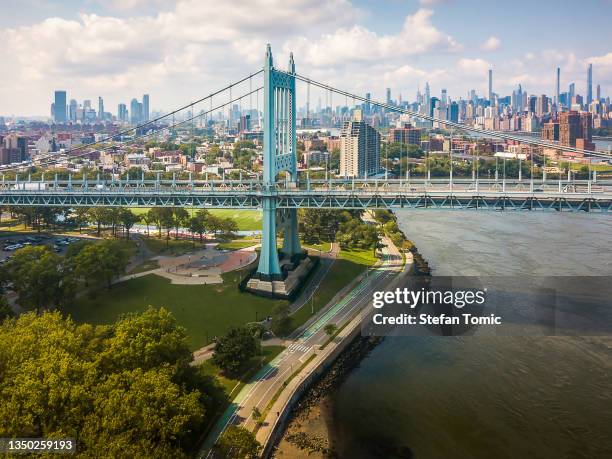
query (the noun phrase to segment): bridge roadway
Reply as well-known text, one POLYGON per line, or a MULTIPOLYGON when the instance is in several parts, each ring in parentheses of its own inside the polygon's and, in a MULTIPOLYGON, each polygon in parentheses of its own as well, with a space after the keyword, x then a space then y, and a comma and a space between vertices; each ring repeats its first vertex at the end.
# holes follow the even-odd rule
POLYGON ((117 206, 136 207, 177 206, 207 208, 261 208, 263 196, 276 196, 276 207, 280 209, 303 208, 336 208, 353 209, 376 208, 420 208, 500 210, 542 210, 612 212, 612 180, 575 180, 459 179, 420 179, 391 179, 344 180, 340 179, 299 181, 297 185, 280 181, 271 187, 264 187, 261 182, 253 180, 140 180, 94 181, 55 180, 51 181, 0 181, 0 205, 19 206, 57 206, 61 207, 94 206, 117 206))

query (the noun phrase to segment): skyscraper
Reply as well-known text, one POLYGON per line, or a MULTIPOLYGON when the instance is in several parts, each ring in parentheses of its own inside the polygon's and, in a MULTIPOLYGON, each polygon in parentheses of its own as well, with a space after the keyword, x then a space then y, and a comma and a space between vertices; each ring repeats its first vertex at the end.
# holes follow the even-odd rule
POLYGON ((130 122, 133 124, 138 124, 141 122, 142 118, 142 104, 138 102, 138 100, 134 98, 131 102, 130 105, 130 122))
POLYGON ((589 106, 593 99, 592 77, 592 64, 588 64, 587 77, 587 85, 586 96, 587 100, 586 102, 589 106))
POLYGON ((391 90, 390 88, 386 88, 386 103, 390 105, 392 103, 391 98, 391 90))
POLYGON ((76 122, 77 118, 77 111, 78 105, 76 100, 71 98, 69 106, 69 118, 71 122, 76 122))
POLYGON ((492 69, 489 69, 488 74, 488 99, 491 105, 493 104, 493 93, 492 73, 492 69))
POLYGON ((367 92, 369 93, 366 93, 365 112, 365 114, 369 116, 371 113, 371 93, 367 92))
POLYGON ((143 100, 142 104, 143 108, 143 121, 147 122, 148 121, 150 116, 149 111, 149 97, 148 93, 143 95, 143 100))
POLYGON ((118 120, 122 122, 126 122, 128 121, 128 117, 127 108, 125 104, 121 103, 118 106, 118 111, 117 116, 118 120))
POLYGON ((99 96, 98 99, 98 117, 100 120, 104 120, 104 104, 103 100, 101 96, 99 96))
POLYGON ((601 100, 601 88, 600 84, 597 84, 596 91, 596 100, 599 101, 601 100))
POLYGON ((380 135, 378 131, 360 119, 345 122, 340 134, 340 162, 339 175, 346 177, 364 177, 369 175, 373 175, 379 172, 380 156, 380 135))
POLYGON ((67 119, 66 112, 66 91, 60 90, 55 91, 54 104, 54 112, 53 110, 54 117, 54 121, 57 123, 66 123, 67 119))
POLYGON ((575 95, 575 83, 570 83, 568 91, 568 104, 571 108, 572 101, 575 95))
POLYGON ((556 90, 556 92, 555 103, 557 105, 559 105, 560 87, 560 69, 561 68, 557 67, 556 90))

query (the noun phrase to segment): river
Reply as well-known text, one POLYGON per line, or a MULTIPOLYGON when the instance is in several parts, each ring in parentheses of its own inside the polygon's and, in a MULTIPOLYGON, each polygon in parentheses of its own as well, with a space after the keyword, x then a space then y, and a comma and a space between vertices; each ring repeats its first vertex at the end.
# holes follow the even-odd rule
MULTIPOLYGON (((348 376, 331 398, 326 418, 330 443, 341 458, 497 458, 612 458, 612 337, 508 337, 486 336, 458 337, 386 337, 348 376)), ((433 267, 435 275, 481 275, 612 276, 612 217, 601 215, 538 213, 477 213, 426 210, 397 212, 399 225, 433 267)), ((612 321, 611 310, 601 320, 612 321)))

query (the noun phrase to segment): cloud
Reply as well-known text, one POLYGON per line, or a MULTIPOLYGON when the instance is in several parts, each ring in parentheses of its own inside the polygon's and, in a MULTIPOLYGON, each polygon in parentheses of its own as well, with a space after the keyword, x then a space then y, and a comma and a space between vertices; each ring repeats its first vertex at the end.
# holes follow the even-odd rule
POLYGON ((284 47, 285 52, 292 49, 306 64, 314 66, 323 66, 372 62, 389 61, 416 55, 434 52, 456 52, 463 48, 450 36, 437 29, 431 22, 432 11, 427 9, 420 9, 415 14, 407 16, 401 30, 396 34, 380 35, 361 25, 355 25, 349 28, 340 28, 333 33, 322 35, 318 40, 313 40, 303 37, 291 40, 284 47))
POLYGON ((500 39, 494 36, 490 36, 481 46, 481 49, 485 51, 494 51, 500 48, 501 43, 500 39))
POLYGON ((474 59, 464 58, 460 58, 457 64, 457 67, 460 72, 465 75, 472 76, 485 76, 492 65, 488 62, 478 58, 474 59))

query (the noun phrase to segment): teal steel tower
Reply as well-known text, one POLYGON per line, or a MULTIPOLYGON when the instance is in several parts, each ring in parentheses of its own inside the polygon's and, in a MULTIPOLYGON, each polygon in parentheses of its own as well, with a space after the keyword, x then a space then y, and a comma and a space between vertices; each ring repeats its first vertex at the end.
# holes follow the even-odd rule
POLYGON ((283 278, 276 243, 277 224, 284 229, 283 256, 290 259, 301 253, 301 249, 298 232, 297 209, 291 209, 277 215, 276 202, 277 198, 276 185, 277 175, 281 172, 287 172, 286 180, 289 187, 297 185, 296 107, 295 86, 295 66, 292 53, 290 56, 288 72, 276 70, 273 65, 273 59, 270 45, 267 45, 264 67, 264 91, 263 124, 264 136, 263 155, 264 159, 263 170, 263 221, 262 244, 257 276, 263 280, 279 280, 283 278))

